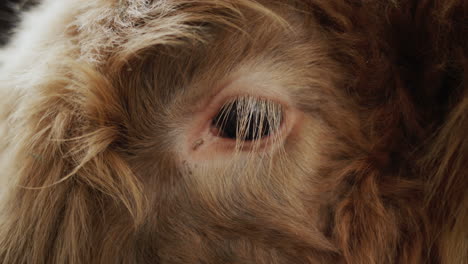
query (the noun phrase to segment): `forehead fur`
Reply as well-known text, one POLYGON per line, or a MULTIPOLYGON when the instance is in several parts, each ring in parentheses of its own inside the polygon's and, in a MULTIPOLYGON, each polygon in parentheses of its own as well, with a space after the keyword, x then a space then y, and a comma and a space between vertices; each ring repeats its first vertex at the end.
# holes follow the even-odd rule
POLYGON ((83 56, 93 60, 97 60, 109 52, 124 59, 149 47, 162 46, 176 46, 191 43, 204 43, 210 35, 206 33, 208 28, 228 28, 232 31, 243 31, 249 24, 266 19, 271 23, 286 27, 287 23, 280 15, 260 3, 246 0, 236 1, 211 0, 193 1, 178 0, 174 1, 152 1, 138 0, 136 1, 91 1, 87 4, 81 4, 77 12, 75 21, 70 25, 71 32, 76 35, 80 43, 83 56))
POLYGON ((70 25, 73 40, 80 45, 79 59, 96 64, 106 75, 125 91, 126 98, 142 96, 144 87, 134 85, 141 82, 158 88, 169 94, 174 88, 186 86, 190 83, 192 87, 198 85, 202 89, 190 90, 190 97, 194 98, 198 95, 213 93, 210 87, 218 85, 229 76, 251 71, 259 73, 271 72, 264 77, 269 78, 276 72, 275 79, 282 79, 284 87, 331 86, 330 82, 334 75, 333 65, 326 56, 328 49, 323 42, 319 32, 311 27, 307 28, 303 18, 307 15, 297 12, 295 2, 280 5, 273 1, 262 3, 254 1, 237 1, 206 0, 202 1, 142 1, 96 2, 79 13, 74 23, 70 25), (303 83, 290 83, 293 79, 303 83))

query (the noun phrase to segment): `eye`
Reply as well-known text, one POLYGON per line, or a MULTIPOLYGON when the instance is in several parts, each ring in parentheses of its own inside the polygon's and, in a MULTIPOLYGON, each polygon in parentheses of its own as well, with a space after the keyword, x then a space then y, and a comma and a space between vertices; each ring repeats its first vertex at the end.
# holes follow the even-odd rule
POLYGON ((282 106, 275 102, 265 99, 250 97, 240 97, 226 103, 219 111, 212 121, 212 126, 217 136, 230 139, 245 141, 252 141, 262 139, 274 135, 279 129, 281 125, 283 117, 283 113, 282 106))

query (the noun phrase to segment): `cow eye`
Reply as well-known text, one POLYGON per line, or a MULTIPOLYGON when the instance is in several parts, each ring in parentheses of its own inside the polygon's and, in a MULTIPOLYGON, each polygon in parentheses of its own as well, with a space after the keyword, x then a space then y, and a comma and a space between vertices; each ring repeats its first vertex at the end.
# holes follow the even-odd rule
POLYGON ((230 101, 222 107, 212 121, 212 125, 217 132, 217 136, 229 139, 245 141, 251 141, 263 139, 273 135, 279 130, 283 116, 282 106, 278 103, 265 99, 250 97, 241 97, 230 101))

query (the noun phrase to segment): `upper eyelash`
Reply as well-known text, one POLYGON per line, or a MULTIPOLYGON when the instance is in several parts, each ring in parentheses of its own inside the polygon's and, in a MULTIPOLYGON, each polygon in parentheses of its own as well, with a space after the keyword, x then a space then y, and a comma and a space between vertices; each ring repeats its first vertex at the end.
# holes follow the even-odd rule
POLYGON ((243 96, 241 97, 237 97, 225 103, 220 109, 220 110, 213 120, 214 121, 213 125, 217 127, 222 131, 224 128, 229 114, 233 107, 236 107, 237 116, 243 117, 236 126, 237 131, 235 135, 240 134, 239 138, 244 138, 250 131, 250 126, 254 125, 251 132, 256 135, 256 138, 250 140, 256 140, 262 138, 259 132, 264 129, 265 121, 266 120, 269 128, 275 131, 279 129, 283 120, 283 107, 278 103, 267 99, 250 96, 243 96), (254 110, 260 112, 260 117, 257 112, 254 115, 254 110), (255 119, 255 124, 251 123, 252 119, 255 119), (260 125, 260 127, 255 126, 260 125))

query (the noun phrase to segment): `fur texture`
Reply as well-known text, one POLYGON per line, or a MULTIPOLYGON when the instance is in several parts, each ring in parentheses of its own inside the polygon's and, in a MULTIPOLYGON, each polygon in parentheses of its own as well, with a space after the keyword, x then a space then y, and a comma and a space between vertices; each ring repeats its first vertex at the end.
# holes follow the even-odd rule
POLYGON ((396 0, 392 1, 292 0, 285 1, 219 0, 91 0, 45 0, 39 6, 25 14, 11 43, 0 51, 0 263, 322 263, 465 263, 468 258, 467 208, 468 120, 467 0, 396 0), (209 100, 224 83, 237 81, 261 94, 269 91, 288 101, 302 116, 299 125, 271 151, 235 151, 229 159, 213 157, 199 161, 189 160, 182 154, 184 138, 201 102, 209 100))

